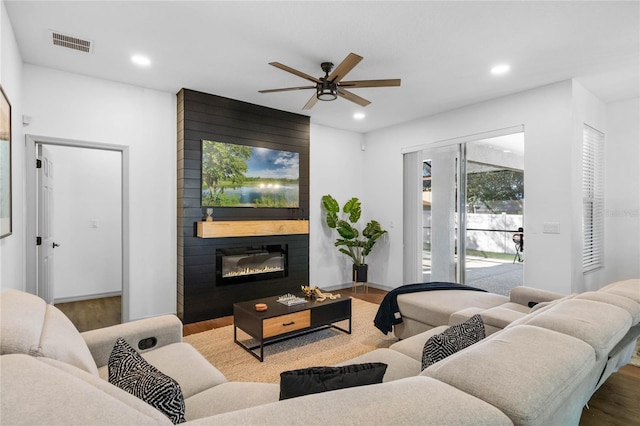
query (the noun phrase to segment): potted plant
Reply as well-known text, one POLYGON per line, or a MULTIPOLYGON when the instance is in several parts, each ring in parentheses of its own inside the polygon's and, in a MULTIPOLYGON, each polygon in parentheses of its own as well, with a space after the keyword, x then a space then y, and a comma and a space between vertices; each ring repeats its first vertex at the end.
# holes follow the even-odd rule
POLYGON ((340 207, 337 201, 330 195, 326 195, 322 197, 322 205, 326 213, 326 222, 329 227, 336 230, 340 237, 335 241, 335 246, 339 248, 339 251, 352 259, 353 263, 353 282, 367 282, 368 265, 366 263, 366 257, 371 251, 378 239, 388 231, 381 229, 380 223, 374 220, 369 221, 361 232, 355 227, 361 216, 361 203, 358 198, 354 197, 347 201, 344 205, 340 215, 340 207))

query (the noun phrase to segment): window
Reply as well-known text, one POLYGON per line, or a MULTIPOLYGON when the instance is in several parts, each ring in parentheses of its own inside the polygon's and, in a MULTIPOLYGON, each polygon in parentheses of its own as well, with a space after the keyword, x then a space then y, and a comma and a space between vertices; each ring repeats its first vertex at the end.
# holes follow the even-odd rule
POLYGON ((583 161, 582 165, 583 175, 583 273, 603 267, 604 247, 604 190, 604 134, 584 124, 583 133, 583 161))

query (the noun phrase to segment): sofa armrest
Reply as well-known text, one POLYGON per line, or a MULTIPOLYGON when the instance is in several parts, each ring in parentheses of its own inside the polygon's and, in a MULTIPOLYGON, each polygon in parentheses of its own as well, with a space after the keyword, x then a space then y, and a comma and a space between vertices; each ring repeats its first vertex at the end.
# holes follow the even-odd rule
POLYGON ((520 286, 512 289, 510 293, 510 301, 521 305, 531 307, 530 302, 536 303, 547 302, 555 300, 564 297, 565 295, 535 288, 522 286, 520 286))
POLYGON ((134 321, 81 333, 98 367, 106 366, 110 355, 117 338, 122 337, 140 353, 170 344, 182 342, 182 323, 174 314, 161 316, 134 321))

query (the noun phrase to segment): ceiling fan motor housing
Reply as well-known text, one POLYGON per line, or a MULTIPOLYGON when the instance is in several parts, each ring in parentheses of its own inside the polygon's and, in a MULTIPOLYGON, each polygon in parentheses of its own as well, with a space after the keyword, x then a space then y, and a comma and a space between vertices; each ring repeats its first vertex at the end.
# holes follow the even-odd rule
POLYGON ((337 83, 333 83, 328 79, 329 73, 333 68, 334 64, 330 62, 324 62, 320 64, 322 69, 325 73, 325 77, 320 78, 321 83, 317 83, 316 88, 317 93, 316 95, 318 100, 327 101, 331 101, 337 99, 337 83))
POLYGON ((334 64, 331 62, 322 62, 321 64, 321 68, 325 73, 327 77, 329 73, 333 68, 334 64))

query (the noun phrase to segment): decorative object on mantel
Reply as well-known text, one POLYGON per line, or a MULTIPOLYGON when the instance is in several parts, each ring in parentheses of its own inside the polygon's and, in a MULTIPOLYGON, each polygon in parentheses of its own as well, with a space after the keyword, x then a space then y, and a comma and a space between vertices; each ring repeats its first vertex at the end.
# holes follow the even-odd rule
POLYGON ((213 208, 207 208, 206 211, 207 216, 206 217, 206 222, 212 222, 213 220, 213 216, 212 218, 213 212, 213 208))
POLYGON ((337 216, 340 212, 340 207, 337 201, 330 195, 326 195, 322 197, 322 205, 326 213, 326 222, 329 227, 336 230, 340 237, 335 241, 335 246, 339 247, 339 251, 352 259, 353 263, 353 283, 366 283, 368 280, 368 266, 366 263, 366 257, 371 251, 378 239, 388 231, 382 229, 380 223, 374 220, 369 221, 361 232, 355 227, 361 216, 361 203, 358 198, 354 197, 347 201, 342 208, 342 216, 337 216))

